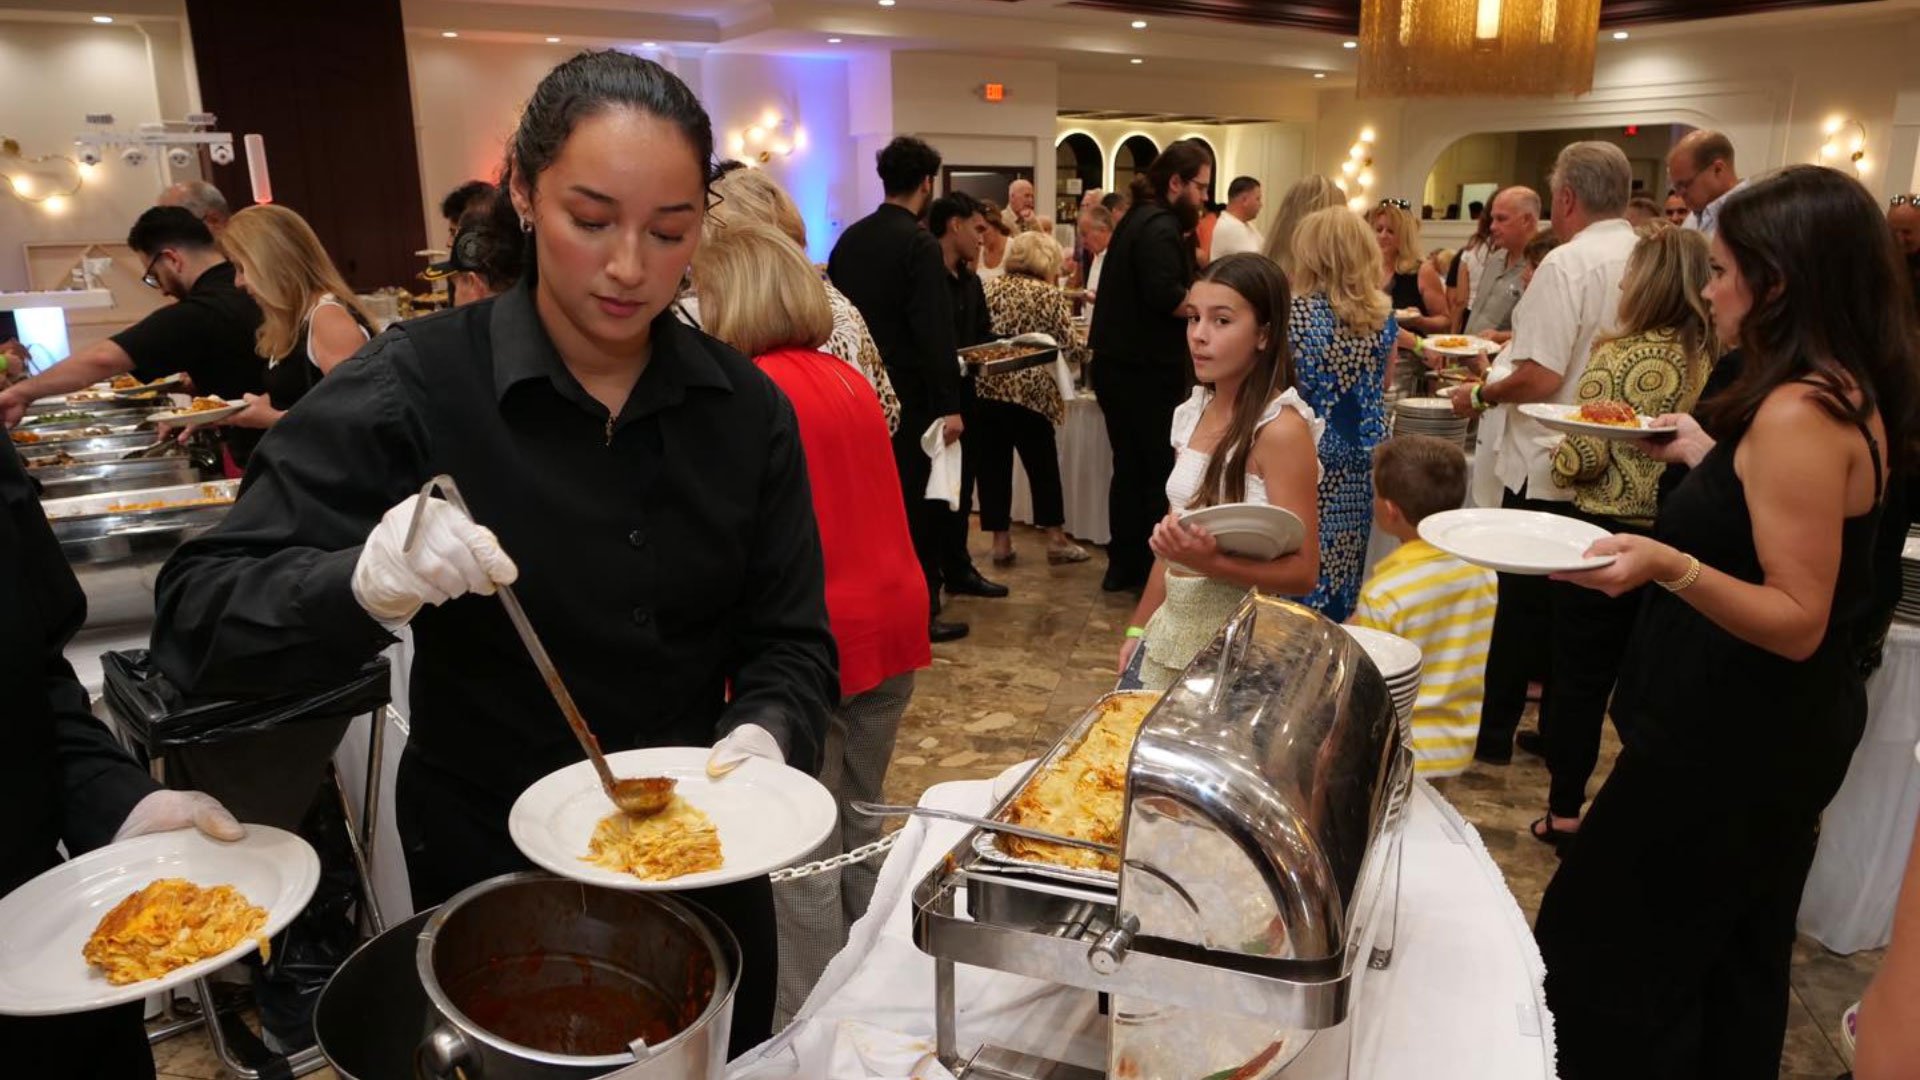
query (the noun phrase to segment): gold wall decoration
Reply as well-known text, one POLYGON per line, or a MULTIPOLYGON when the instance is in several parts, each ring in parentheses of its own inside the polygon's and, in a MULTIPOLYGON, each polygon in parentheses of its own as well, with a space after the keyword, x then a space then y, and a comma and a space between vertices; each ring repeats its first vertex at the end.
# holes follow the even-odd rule
POLYGON ((1486 96, 1542 96, 1590 91, 1592 84, 1601 0, 1362 0, 1358 90, 1359 97, 1486 96))

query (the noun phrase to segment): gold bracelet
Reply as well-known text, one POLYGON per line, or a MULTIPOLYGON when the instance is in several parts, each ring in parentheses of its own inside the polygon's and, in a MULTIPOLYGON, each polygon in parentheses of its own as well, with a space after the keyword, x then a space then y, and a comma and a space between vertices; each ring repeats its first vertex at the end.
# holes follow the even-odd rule
POLYGON ((1680 578, 1670 581, 1656 581, 1660 586, 1670 592, 1675 593, 1682 592, 1696 583, 1702 571, 1702 565, 1697 557, 1688 555, 1688 569, 1680 578))

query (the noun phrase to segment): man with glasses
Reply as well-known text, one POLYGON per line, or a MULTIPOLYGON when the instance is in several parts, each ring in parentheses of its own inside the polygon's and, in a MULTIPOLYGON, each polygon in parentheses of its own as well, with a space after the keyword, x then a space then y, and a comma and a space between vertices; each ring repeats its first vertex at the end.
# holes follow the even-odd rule
MULTIPOLYGON (((29 404, 41 398, 75 391, 129 372, 144 382, 185 371, 197 392, 237 401, 246 393, 264 393, 265 362, 255 352, 255 333, 262 319, 257 305, 235 282, 235 268, 224 259, 205 223, 182 207, 153 207, 142 214, 128 235, 128 245, 144 259, 143 283, 175 300, 111 337, 79 351, 40 374, 0 392, 0 426, 17 426, 29 404)), ((261 433, 233 428, 225 433, 237 464, 242 464, 261 433)))
POLYGON ((1690 212, 1683 225, 1711 236, 1716 232, 1718 212, 1726 197, 1746 185, 1736 174, 1734 147, 1726 135, 1714 131, 1701 129, 1690 132, 1675 143, 1668 157, 1668 170, 1673 192, 1680 196, 1690 212))

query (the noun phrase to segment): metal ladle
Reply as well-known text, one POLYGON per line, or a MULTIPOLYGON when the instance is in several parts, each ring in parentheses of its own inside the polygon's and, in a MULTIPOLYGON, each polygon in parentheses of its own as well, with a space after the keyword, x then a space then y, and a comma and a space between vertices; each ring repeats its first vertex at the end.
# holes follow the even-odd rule
MULTIPOLYGON (((654 815, 665 809, 672 799, 675 781, 665 778, 615 779, 599 746, 509 584, 496 584, 496 591, 516 631, 597 774, 608 798, 625 813, 641 817, 654 815)), ((437 489, 457 510, 472 520, 473 516, 450 475, 439 474, 423 485, 402 549, 411 554, 417 539, 429 499, 437 489)))

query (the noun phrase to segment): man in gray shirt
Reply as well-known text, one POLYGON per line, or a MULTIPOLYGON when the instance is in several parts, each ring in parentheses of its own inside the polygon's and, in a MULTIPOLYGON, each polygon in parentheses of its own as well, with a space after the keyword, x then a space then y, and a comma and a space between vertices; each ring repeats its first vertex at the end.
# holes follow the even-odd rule
POLYGON ((1516 186, 1501 190, 1493 199, 1490 229, 1490 250, 1478 280, 1469 280, 1471 298, 1464 332, 1503 342, 1511 336, 1512 314, 1523 291, 1523 278, 1527 265, 1524 255, 1525 248, 1538 232, 1541 204, 1538 194, 1529 188, 1516 186))

